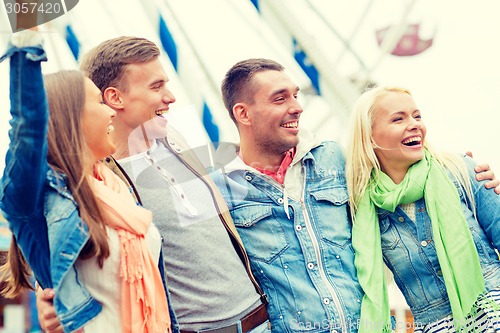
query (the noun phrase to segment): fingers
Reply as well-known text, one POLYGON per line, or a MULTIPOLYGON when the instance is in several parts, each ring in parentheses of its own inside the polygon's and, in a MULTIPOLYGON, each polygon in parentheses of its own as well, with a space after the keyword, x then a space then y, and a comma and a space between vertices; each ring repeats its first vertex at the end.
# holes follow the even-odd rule
POLYGON ((489 189, 494 188, 495 188, 495 192, 496 192, 496 188, 500 185, 500 180, 496 179, 492 180, 491 180, 486 183, 485 182, 485 187, 489 189))
POLYGON ((489 164, 485 163, 483 163, 481 164, 476 165, 474 169, 476 173, 481 174, 486 174, 487 176, 484 175, 482 176, 483 178, 477 180, 492 179, 494 179, 495 178, 494 174, 490 169, 490 168, 489 164))
POLYGON ((62 333, 63 329, 56 314, 52 301, 54 297, 54 293, 52 289, 45 289, 37 292, 36 297, 36 304, 38 312, 38 319, 41 327, 45 332, 50 333, 62 333))
MULTIPOLYGON (((483 180, 487 180, 491 181, 491 182, 495 180, 495 174, 490 170, 486 171, 483 171, 479 173, 476 174, 476 180, 480 181, 483 180)), ((491 187, 493 187, 492 185, 491 187)))
POLYGON ((37 304, 38 306, 38 302, 48 302, 52 303, 52 302, 54 295, 53 289, 47 288, 45 289, 41 289, 37 290, 36 294, 36 298, 37 304))
MULTIPOLYGON (((494 192, 498 195, 500 195, 500 180, 498 179, 494 179, 485 183, 484 186, 488 189, 493 189, 494 187, 494 192)), ((481 177, 482 174, 477 174, 476 177, 478 180, 487 179, 491 179, 488 177, 481 177)), ((494 175, 493 176, 494 178, 494 175)))
POLYGON ((61 326, 57 317, 55 317, 51 319, 46 319, 44 323, 46 324, 44 325, 42 325, 41 321, 40 323, 40 327, 47 333, 63 333, 64 331, 62 326, 61 326))
POLYGON ((495 193, 500 196, 500 180, 496 179, 494 172, 491 170, 488 164, 484 163, 485 164, 480 164, 476 165, 474 169, 477 172, 476 177, 477 181, 488 180, 484 185, 486 188, 490 189, 494 188, 495 193))

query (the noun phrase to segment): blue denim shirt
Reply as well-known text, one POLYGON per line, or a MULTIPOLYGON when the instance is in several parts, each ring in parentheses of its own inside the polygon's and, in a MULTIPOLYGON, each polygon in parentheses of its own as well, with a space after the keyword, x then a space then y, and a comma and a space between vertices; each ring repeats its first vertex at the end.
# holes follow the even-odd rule
MULTIPOLYGON (((339 145, 333 142, 325 142, 305 152, 297 167, 302 169, 303 179, 302 198, 287 197, 284 187, 270 177, 262 174, 251 168, 236 168, 212 175, 227 202, 235 224, 250 258, 253 273, 269 298, 268 310, 273 332, 356 332, 363 292, 359 285, 354 266, 354 254, 351 242, 351 221, 348 215, 348 199, 345 176, 345 161, 339 145)), ((301 138, 297 155, 303 142, 301 138)))
MULTIPOLYGON (((12 127, 9 132, 10 143, 6 158, 4 174, 0 183, 0 208, 10 227, 23 254, 42 288, 55 288, 54 306, 61 324, 66 332, 75 331, 101 312, 102 307, 79 281, 75 264, 81 250, 89 238, 88 229, 85 223, 80 219, 76 203, 66 186, 66 177, 51 170, 47 162, 47 141, 48 109, 40 62, 46 60, 46 55, 41 45, 18 48, 11 45, 0 61, 10 57, 10 98, 12 119, 10 123, 12 127)), ((170 306, 173 332, 178 332, 179 328, 174 314, 170 306)), ((159 268, 166 288, 162 256, 160 254, 159 268)))
MULTIPOLYGON (((451 314, 451 310, 444 282, 432 236, 431 223, 426 207, 424 199, 416 201, 416 221, 414 222, 405 214, 401 208, 397 207, 394 213, 379 208, 379 217, 384 261, 394 274, 395 281, 404 295, 416 322, 423 324, 428 324, 451 314)), ((454 181, 462 202, 462 208, 478 252, 487 291, 500 287, 500 260, 494 249, 500 246, 500 196, 484 187, 484 182, 475 181, 474 163, 470 157, 465 158, 470 178, 476 207, 477 219, 474 217, 472 209, 466 198, 464 190, 458 182, 454 181)))

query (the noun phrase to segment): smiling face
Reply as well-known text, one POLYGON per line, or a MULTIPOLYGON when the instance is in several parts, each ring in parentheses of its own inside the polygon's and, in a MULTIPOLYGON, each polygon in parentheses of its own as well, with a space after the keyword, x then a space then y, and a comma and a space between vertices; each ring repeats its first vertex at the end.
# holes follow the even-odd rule
POLYGON ((165 121, 161 115, 167 112, 171 103, 175 103, 175 98, 166 85, 169 80, 159 59, 157 59, 145 63, 129 64, 126 69, 125 86, 126 88, 120 91, 120 96, 124 110, 123 115, 119 115, 121 122, 125 123, 127 128, 130 133, 141 125, 147 122, 148 136, 155 138, 163 137, 166 135, 165 130, 165 121))
POLYGON ((253 147, 265 154, 277 154, 281 155, 298 144, 299 120, 301 114, 303 110, 297 99, 299 88, 289 77, 285 72, 281 71, 268 70, 256 73, 252 78, 253 100, 246 104, 249 122, 248 126, 253 147))
POLYGON ((81 117, 82 127, 83 134, 87 145, 93 154, 96 160, 105 158, 115 152, 116 147, 112 141, 109 133, 113 131, 112 120, 116 112, 106 105, 103 101, 101 92, 91 80, 85 77, 84 87, 85 91, 85 101, 81 117))
POLYGON ((411 95, 407 93, 390 91, 380 96, 375 104, 372 128, 372 139, 376 155, 383 171, 389 175, 396 170, 406 172, 411 165, 423 158, 424 154, 424 143, 426 132, 426 128, 421 119, 421 114, 414 101, 411 95))

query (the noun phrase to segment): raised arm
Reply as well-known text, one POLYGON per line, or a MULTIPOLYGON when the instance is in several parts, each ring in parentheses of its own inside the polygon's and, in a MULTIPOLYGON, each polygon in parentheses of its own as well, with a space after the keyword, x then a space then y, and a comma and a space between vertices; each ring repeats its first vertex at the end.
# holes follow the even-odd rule
POLYGON ((12 36, 7 52, 0 61, 10 58, 10 111, 11 115, 9 135, 9 146, 5 159, 5 167, 0 184, 0 207, 25 257, 30 265, 35 262, 39 263, 38 267, 46 266, 43 270, 33 269, 38 280, 45 287, 50 286, 49 269, 49 261, 48 256, 41 256, 40 253, 48 253, 48 245, 47 228, 43 212, 43 193, 48 165, 46 160, 47 152, 47 141, 48 109, 41 68, 41 62, 46 60, 45 52, 41 45, 42 39, 38 32, 26 30, 12 36))
POLYGON ((47 169, 46 157, 47 153, 47 133, 48 111, 41 69, 41 61, 46 59, 45 52, 40 44, 41 40, 37 33, 32 31, 24 31, 13 36, 10 48, 1 60, 10 57, 10 111, 11 115, 9 135, 10 142, 6 157, 4 173, 2 179, 2 209, 6 213, 5 218, 10 221, 10 216, 29 216, 40 210, 42 206, 41 192, 47 169), (31 46, 23 46, 27 44, 31 46))

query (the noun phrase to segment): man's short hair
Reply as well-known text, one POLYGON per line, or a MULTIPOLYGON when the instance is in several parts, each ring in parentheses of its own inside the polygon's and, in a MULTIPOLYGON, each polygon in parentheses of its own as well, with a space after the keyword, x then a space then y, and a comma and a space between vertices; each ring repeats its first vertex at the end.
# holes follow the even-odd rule
POLYGON ((103 93, 109 87, 116 87, 125 91, 127 90, 126 82, 123 82, 124 75, 127 65, 132 64, 146 63, 155 60, 160 54, 159 48, 152 42, 144 38, 127 36, 123 36, 104 41, 100 44, 86 53, 81 60, 80 68, 96 85, 103 93))
POLYGON ((262 71, 266 71, 270 70, 275 71, 284 71, 284 67, 275 61, 269 59, 259 58, 253 58, 238 62, 228 70, 222 82, 221 87, 222 96, 224 104, 232 120, 237 123, 232 110, 235 104, 242 101, 249 103, 253 103, 254 89, 251 84, 251 80, 254 74, 262 71))

